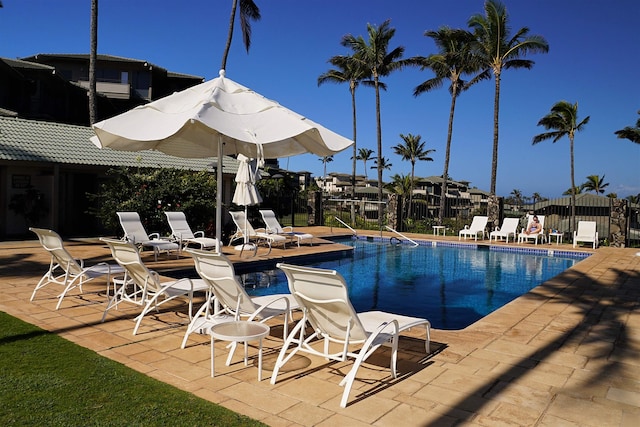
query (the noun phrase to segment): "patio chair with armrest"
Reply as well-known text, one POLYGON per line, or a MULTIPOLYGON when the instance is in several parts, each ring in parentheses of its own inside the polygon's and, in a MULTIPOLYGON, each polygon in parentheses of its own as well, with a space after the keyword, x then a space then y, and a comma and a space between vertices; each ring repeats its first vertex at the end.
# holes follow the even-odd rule
POLYGON ((188 223, 184 212, 171 212, 165 211, 165 214, 170 227, 172 231, 172 235, 178 242, 182 249, 186 249, 191 244, 199 246, 200 249, 217 248, 217 239, 205 237, 204 231, 197 231, 194 233, 188 223))
POLYGON ((123 239, 132 243, 141 250, 145 247, 149 247, 153 249, 155 262, 160 252, 167 252, 167 254, 175 250, 178 258, 180 253, 180 246, 176 243, 169 240, 160 238, 158 233, 147 234, 137 212, 117 212, 124 235, 123 239))
POLYGON ((539 215, 527 214, 527 224, 525 228, 518 234, 518 244, 529 240, 533 240, 537 246, 539 239, 542 243, 546 239, 545 235, 544 228, 545 215, 539 215), (528 233, 526 232, 530 227, 533 221, 533 217, 537 217, 539 222, 540 230, 534 233, 528 233))
POLYGON ((510 242, 509 241, 509 236, 513 236, 514 243, 516 239, 517 229, 519 222, 519 218, 504 218, 502 226, 498 227, 493 231, 489 233, 490 241, 494 238, 497 243, 498 238, 502 239, 506 239, 506 243, 510 242))
POLYGON ((277 358, 271 379, 271 384, 275 384, 280 369, 298 352, 304 352, 336 361, 355 359, 352 367, 340 384, 345 387, 340 406, 345 407, 359 367, 376 350, 382 345, 391 345, 391 354, 390 367, 392 376, 396 379, 396 367, 399 333, 414 327, 423 327, 426 331, 425 348, 427 355, 430 351, 430 322, 425 319, 398 315, 380 311, 374 311, 357 313, 350 302, 344 277, 336 271, 280 263, 276 266, 284 271, 292 294, 303 310, 303 317, 290 332, 277 358), (312 328, 307 330, 307 324, 312 328))
POLYGON ((125 271, 117 264, 111 264, 104 262, 89 266, 84 266, 84 260, 74 258, 64 247, 62 239, 55 231, 39 228, 32 227, 28 229, 36 234, 42 247, 49 252, 51 258, 48 271, 44 274, 36 286, 32 294, 30 301, 34 301, 37 291, 50 284, 55 284, 63 286, 64 290, 58 296, 58 302, 55 309, 59 309, 63 299, 68 292, 77 287, 82 292, 82 285, 94 279, 106 276, 107 290, 108 297, 111 276, 115 274, 120 274, 125 271))
MULTIPOLYGON (((196 270, 199 276, 209 287, 209 298, 194 316, 188 327, 180 348, 185 348, 189 335, 195 332, 206 334, 213 325, 232 320, 243 320, 264 322, 278 316, 283 316, 283 338, 287 337, 289 319, 293 310, 299 309, 298 303, 291 294, 278 294, 252 297, 247 294, 243 286, 238 280, 232 263, 224 254, 194 249, 185 250, 193 257, 196 270)), ((229 365, 235 348, 234 343, 227 359, 227 365, 229 365)))
POLYGON ((598 242, 598 234, 595 221, 579 221, 577 230, 573 233, 573 247, 575 248, 578 242, 588 243, 592 243, 593 250, 597 248, 598 242))
MULTIPOLYGON (((247 219, 244 211, 229 211, 232 219, 236 226, 236 231, 229 241, 229 247, 235 241, 242 239, 244 243, 255 243, 255 252, 257 252, 258 245, 263 244, 268 246, 269 250, 267 254, 271 252, 272 245, 281 244, 285 249, 288 238, 277 234, 268 233, 266 229, 255 229, 247 219)), ((242 249, 243 251, 245 246, 243 243, 242 249)))
POLYGON ((143 307, 141 313, 135 318, 136 322, 132 335, 136 335, 144 316, 153 310, 158 311, 158 307, 177 298, 185 298, 188 302, 189 309, 188 313, 190 321, 193 317, 193 299, 196 292, 206 292, 210 289, 203 280, 186 278, 180 279, 173 279, 163 282, 157 272, 148 269, 142 261, 138 249, 133 243, 114 239, 101 238, 109 247, 113 257, 116 261, 125 271, 124 277, 118 280, 120 285, 116 292, 109 301, 102 318, 103 323, 110 309, 115 308, 122 302, 126 301, 143 307))
POLYGON ((296 241, 299 248, 302 241, 309 241, 310 245, 312 245, 314 235, 307 233, 295 232, 292 226, 282 227, 277 218, 273 210, 259 210, 265 224, 268 232, 290 238, 292 241, 296 241))
POLYGON ((471 225, 466 225, 463 229, 459 231, 459 241, 463 236, 466 241, 466 237, 473 237, 477 242, 478 234, 481 234, 483 239, 486 237, 486 228, 488 220, 488 216, 474 216, 471 225))

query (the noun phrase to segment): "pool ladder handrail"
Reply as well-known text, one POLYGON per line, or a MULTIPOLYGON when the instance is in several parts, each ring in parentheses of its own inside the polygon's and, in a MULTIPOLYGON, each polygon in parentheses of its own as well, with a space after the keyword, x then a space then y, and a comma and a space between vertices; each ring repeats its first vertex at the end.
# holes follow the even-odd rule
POLYGON ((394 229, 390 227, 385 225, 386 228, 391 231, 397 234, 413 244, 415 246, 413 247, 419 246, 419 244, 410 238, 401 233, 394 229))
POLYGON ((342 224, 353 232, 354 236, 357 236, 357 231, 351 227, 346 223, 336 216, 333 217, 338 221, 338 222, 342 224))

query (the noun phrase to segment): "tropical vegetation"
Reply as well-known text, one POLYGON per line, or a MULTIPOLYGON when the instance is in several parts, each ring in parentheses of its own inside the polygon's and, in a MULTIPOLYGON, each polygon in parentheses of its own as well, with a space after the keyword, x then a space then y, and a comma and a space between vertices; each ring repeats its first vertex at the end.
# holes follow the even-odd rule
POLYGON ((415 180, 415 165, 417 161, 433 161, 433 158, 429 157, 430 153, 435 152, 435 149, 426 149, 425 146, 426 142, 422 141, 421 135, 406 134, 408 135, 400 134, 400 138, 404 141, 403 142, 393 147, 394 152, 404 160, 411 162, 410 188, 407 209, 409 214, 411 213, 412 197, 415 180))

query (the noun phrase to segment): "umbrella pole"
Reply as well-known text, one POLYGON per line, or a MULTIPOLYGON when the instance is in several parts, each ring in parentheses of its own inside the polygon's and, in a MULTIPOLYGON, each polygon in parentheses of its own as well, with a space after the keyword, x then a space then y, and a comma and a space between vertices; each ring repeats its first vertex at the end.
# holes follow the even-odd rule
POLYGON ((216 203, 216 252, 220 254, 221 253, 222 237, 222 188, 223 166, 223 144, 222 137, 223 136, 219 135, 218 142, 218 154, 217 171, 216 169, 217 177, 216 182, 217 186, 216 203))

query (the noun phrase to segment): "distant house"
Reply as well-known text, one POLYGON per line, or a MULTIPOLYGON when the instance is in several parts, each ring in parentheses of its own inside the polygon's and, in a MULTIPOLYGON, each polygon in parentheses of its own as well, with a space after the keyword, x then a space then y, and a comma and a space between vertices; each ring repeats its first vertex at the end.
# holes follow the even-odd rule
MULTIPOLYGON (((89 125, 88 103, 89 73, 89 54, 39 54, 21 59, 0 58, 0 108, 6 112, 2 115, 80 125, 89 125)), ((98 97, 98 120, 110 117, 140 105, 203 82, 203 77, 172 72, 146 61, 107 55, 97 55, 96 82, 98 97)))
MULTIPOLYGON (((449 179, 447 182, 447 188, 445 206, 445 217, 469 217, 475 211, 486 211, 487 204, 488 192, 474 188, 469 188, 469 181, 457 181, 449 179)), ((424 200, 428 213, 428 217, 437 217, 439 213, 442 188, 444 180, 441 176, 430 176, 423 178, 416 178, 416 182, 414 190, 414 197, 424 200)), ((419 208, 418 203, 415 208, 419 208)))

